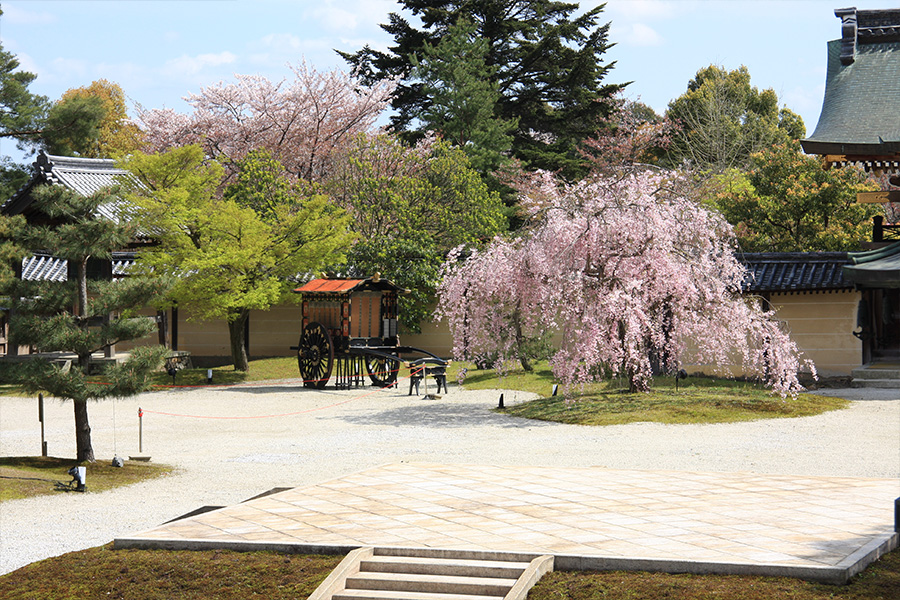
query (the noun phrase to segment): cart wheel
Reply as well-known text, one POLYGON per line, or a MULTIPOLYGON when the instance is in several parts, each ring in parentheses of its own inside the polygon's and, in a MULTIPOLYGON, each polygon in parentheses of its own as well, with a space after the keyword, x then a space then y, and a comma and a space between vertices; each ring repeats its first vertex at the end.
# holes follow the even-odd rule
POLYGON ((398 373, 400 366, 400 358, 395 358, 387 359, 379 357, 365 356, 366 368, 373 385, 384 387, 388 387, 394 384, 397 379, 398 373))
POLYGON ((304 382, 304 387, 324 389, 331 375, 334 361, 334 345, 330 335, 322 324, 314 322, 308 324, 302 333, 299 344, 298 357, 299 370, 304 382))

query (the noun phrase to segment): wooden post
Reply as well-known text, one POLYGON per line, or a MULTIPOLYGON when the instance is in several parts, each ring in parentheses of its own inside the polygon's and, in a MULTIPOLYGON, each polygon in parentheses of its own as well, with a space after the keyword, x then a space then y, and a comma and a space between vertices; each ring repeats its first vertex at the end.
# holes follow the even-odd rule
POLYGON ((44 409, 43 402, 43 394, 39 392, 38 402, 39 420, 41 424, 41 439, 42 457, 48 457, 48 448, 47 443, 45 440, 44 409))
POLYGON ((171 350, 176 351, 178 350, 178 310, 177 306, 173 306, 171 310, 171 350))

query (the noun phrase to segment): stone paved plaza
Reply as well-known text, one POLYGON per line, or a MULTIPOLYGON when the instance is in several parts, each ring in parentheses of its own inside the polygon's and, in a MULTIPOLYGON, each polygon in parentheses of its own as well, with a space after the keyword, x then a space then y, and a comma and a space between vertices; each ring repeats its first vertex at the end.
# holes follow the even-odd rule
POLYGON ((899 480, 840 477, 805 477, 731 473, 711 473, 583 468, 509 467, 415 463, 386 465, 311 486, 290 489, 225 508, 179 520, 116 541, 117 547, 158 547, 181 548, 220 546, 254 548, 270 545, 336 551, 362 546, 389 546, 502 551, 557 555, 558 567, 644 568, 652 570, 772 574, 841 582, 898 543, 893 530, 893 501, 900 493, 899 480))

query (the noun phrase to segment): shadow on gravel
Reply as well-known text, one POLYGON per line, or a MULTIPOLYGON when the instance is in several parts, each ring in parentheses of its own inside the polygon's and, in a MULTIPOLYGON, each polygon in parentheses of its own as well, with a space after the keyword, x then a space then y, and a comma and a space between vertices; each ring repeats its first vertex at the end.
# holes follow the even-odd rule
POLYGON ((550 427, 559 424, 502 415, 494 413, 487 407, 445 403, 428 403, 421 406, 406 406, 363 415, 348 415, 332 417, 354 425, 369 425, 402 427, 411 426, 442 428, 462 428, 483 426, 517 428, 550 427))

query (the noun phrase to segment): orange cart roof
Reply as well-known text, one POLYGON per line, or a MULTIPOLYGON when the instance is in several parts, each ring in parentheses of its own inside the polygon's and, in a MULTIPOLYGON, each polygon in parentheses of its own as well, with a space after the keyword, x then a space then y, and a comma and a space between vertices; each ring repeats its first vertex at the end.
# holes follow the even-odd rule
POLYGON ((293 291, 300 293, 306 292, 315 293, 342 293, 352 290, 361 284, 366 280, 360 279, 314 279, 305 284, 301 287, 293 291))
POLYGON ((404 295, 408 291, 385 279, 370 277, 361 279, 325 278, 315 279, 294 290, 298 293, 345 295, 352 292, 393 291, 404 295))

